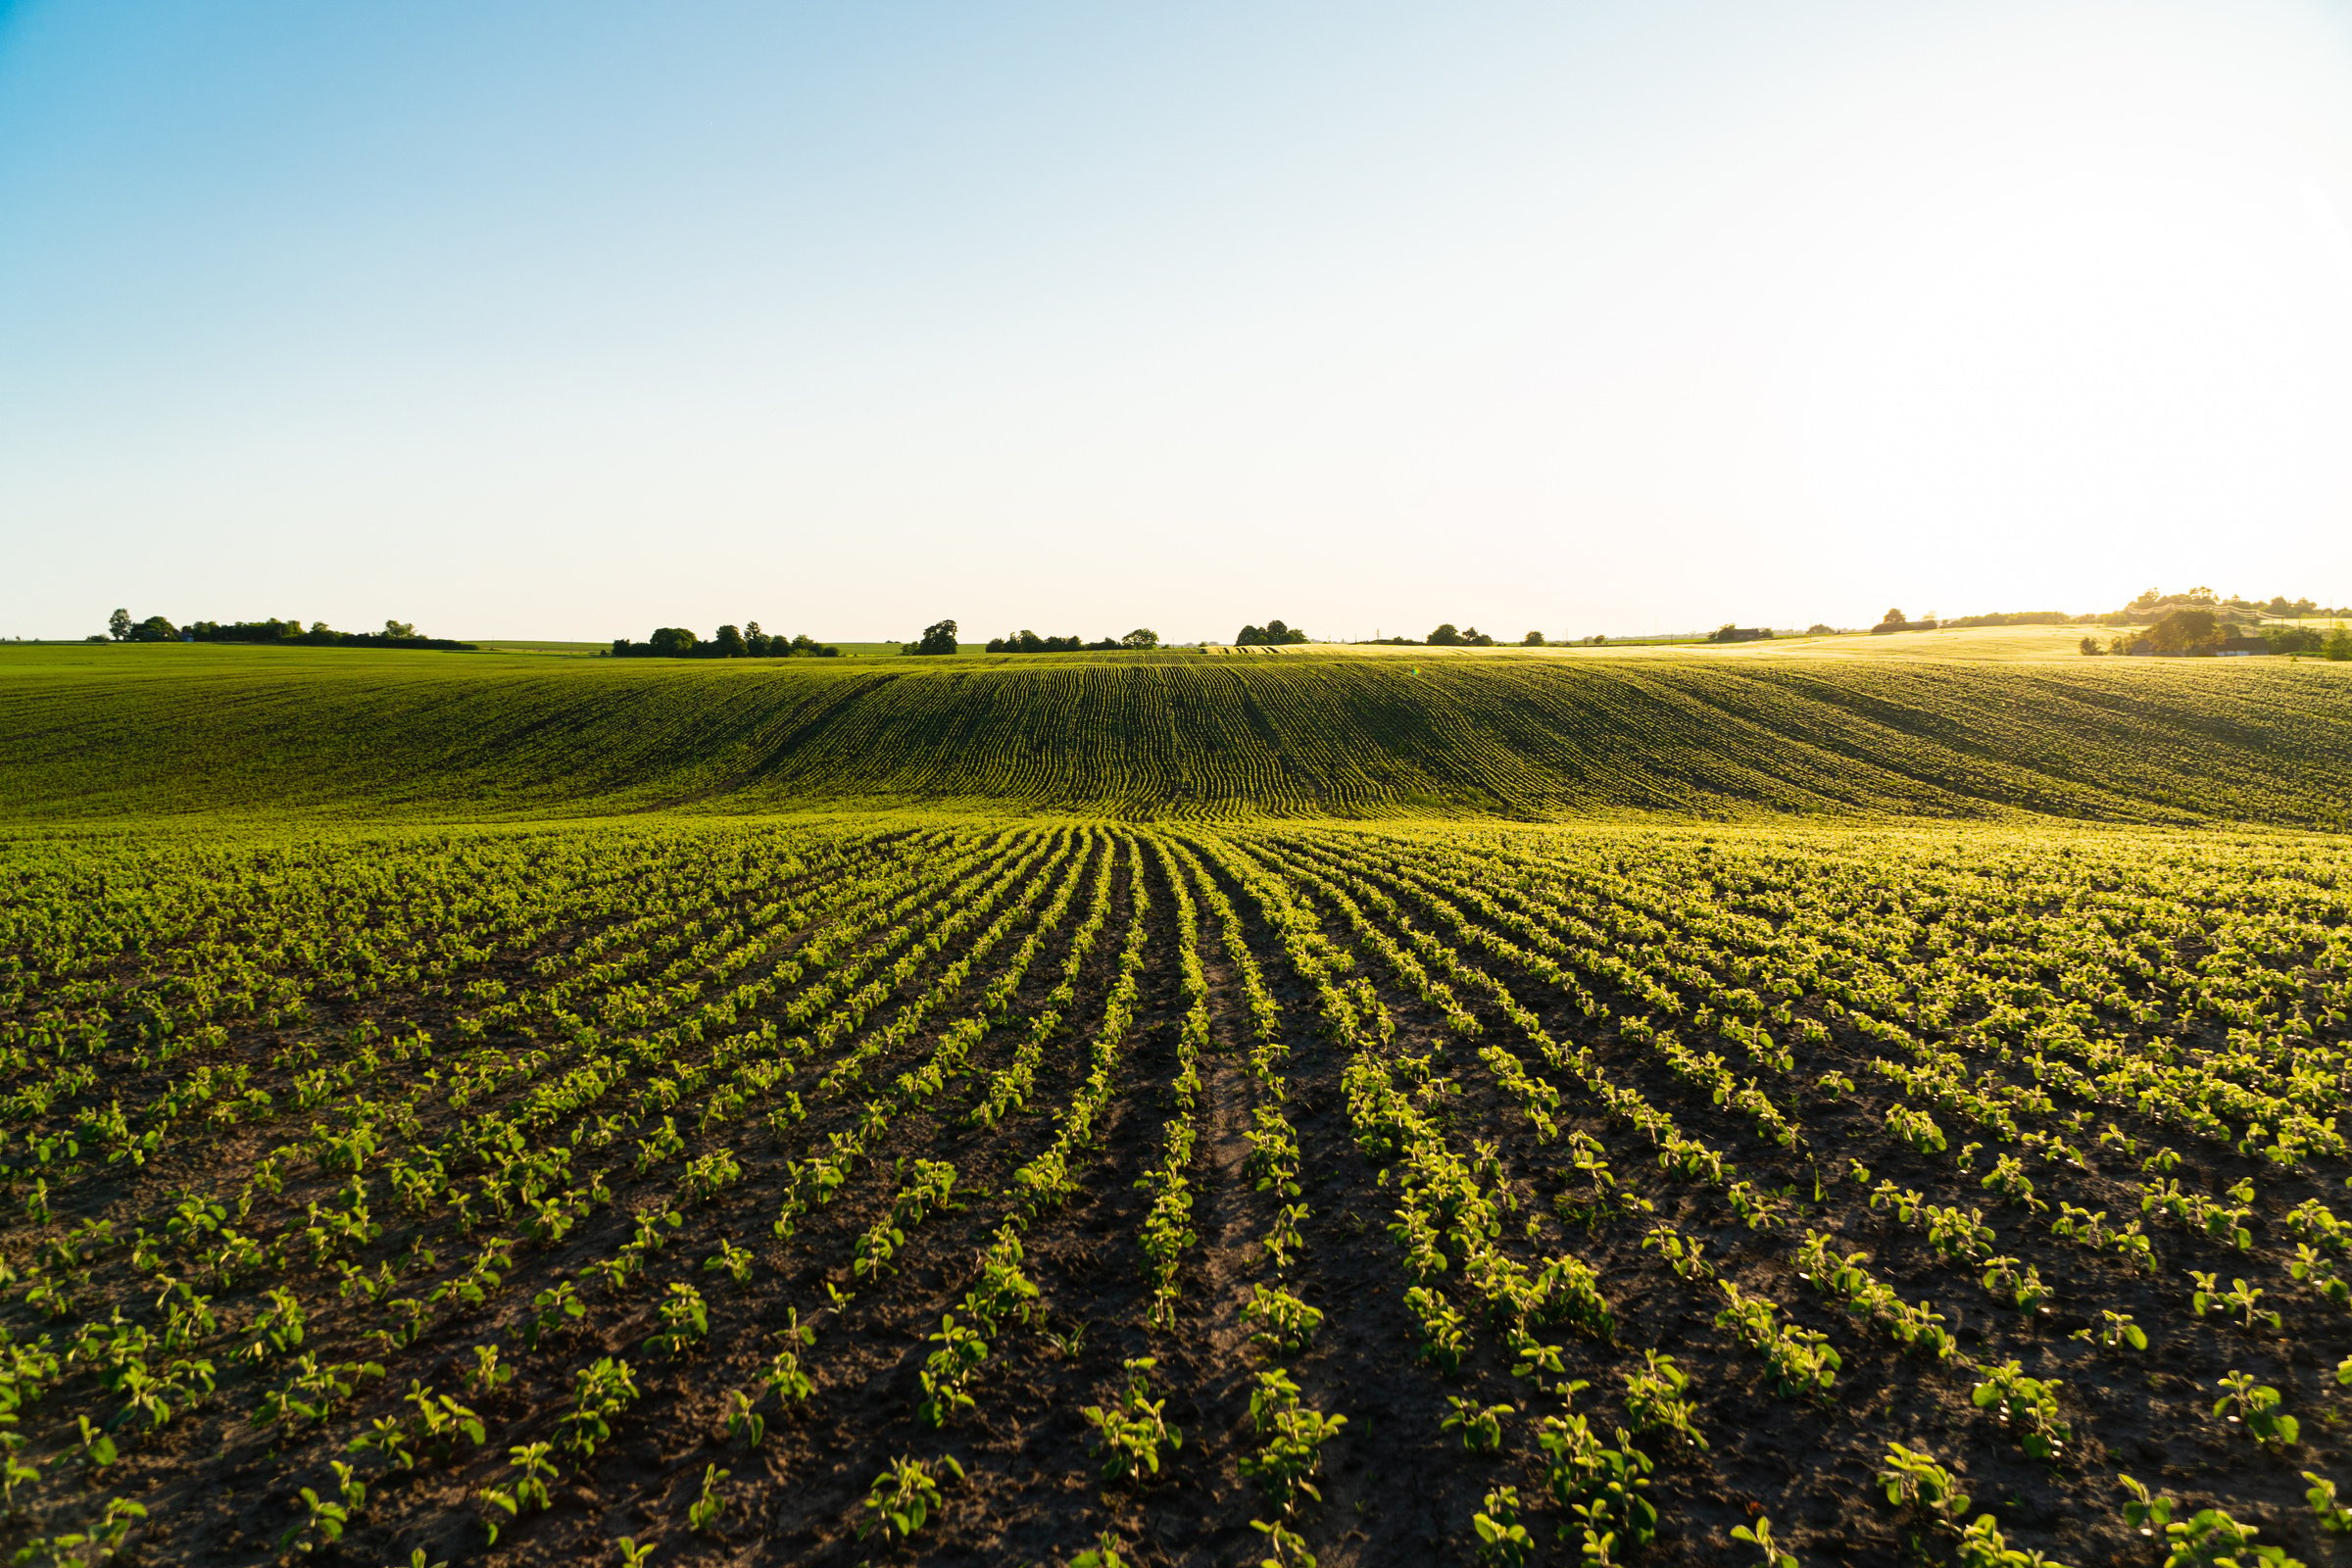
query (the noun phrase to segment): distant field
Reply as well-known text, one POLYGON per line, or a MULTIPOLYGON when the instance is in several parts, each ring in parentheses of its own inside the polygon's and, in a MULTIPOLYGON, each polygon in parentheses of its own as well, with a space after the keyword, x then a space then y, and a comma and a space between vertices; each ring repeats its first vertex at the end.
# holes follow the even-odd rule
POLYGON ((1488 648, 1441 648, 1384 645, 1310 645, 1302 649, 1236 649, 1234 653, 1274 657, 1336 653, 1384 658, 1425 659, 1671 658, 1687 659, 1830 657, 1852 659, 1928 659, 2075 661, 2085 659, 2078 646, 2082 635, 2096 635, 2103 644, 2120 632, 2137 628, 2034 626, 1969 628, 1876 635, 1865 632, 1820 636, 1787 635, 1753 642, 1722 644, 1684 641, 1667 643, 1615 642, 1596 646, 1575 645, 1530 648, 1513 644, 1488 648))
MULTIPOLYGON (((464 639, 486 651, 554 654, 594 657, 610 654, 611 642, 576 642, 464 639)), ((841 642, 830 645, 840 649, 843 657, 904 657, 904 644, 897 642, 841 642)), ((985 644, 959 644, 959 654, 984 652, 985 644)))
POLYGON ((1821 653, 1593 655, 1281 653, 1246 658, 1190 653, 720 662, 167 645, 0 648, 0 810, 19 822, 214 812, 480 817, 884 804, 1108 812, 1128 816, 1945 816, 2159 822, 2237 820, 2333 828, 2352 823, 2352 667, 2315 662, 1836 658, 1821 653))

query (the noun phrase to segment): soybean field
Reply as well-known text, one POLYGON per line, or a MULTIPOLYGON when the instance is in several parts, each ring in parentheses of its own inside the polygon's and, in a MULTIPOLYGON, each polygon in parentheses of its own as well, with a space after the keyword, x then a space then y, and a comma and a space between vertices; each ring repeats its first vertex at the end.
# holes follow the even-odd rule
POLYGON ((0 820, 72 824, 152 818, 526 820, 662 811, 770 813, 821 807, 1046 811, 1145 821, 1286 818, 1745 819, 1867 816, 2352 828, 2352 664, 2274 660, 1836 660, 1791 654, 1611 659, 1503 650, 1445 658, 1166 653, 940 659, 674 662, 168 644, 0 648, 0 820))
MULTIPOLYGON (((1647 824, 1479 820, 1466 784, 1442 801, 1453 822, 1284 820, 1258 813, 1008 814, 856 807, 827 792, 793 816, 642 814, 566 822, 149 820, 29 810, 0 852, 0 1540, 24 1562, 1350 1564, 2092 1563, 2324 1562, 2352 1519, 2352 1166, 2340 1121, 2352 1049, 2352 855, 2340 838, 2272 829, 2081 827, 2003 802, 2004 823, 1846 821, 1647 824)), ((2286 669, 2073 688, 2119 725, 2176 723, 2257 798, 2320 813, 2341 684, 2286 669)), ((122 799, 90 738, 48 730, 48 762, 17 764, 18 800, 122 799)), ((2143 820, 2212 820, 2230 798, 2212 781, 2096 789, 2143 820)), ((408 773, 415 798, 445 798, 453 772, 408 773)), ((60 699, 17 689, 10 723, 60 699)), ((1992 767, 1947 748, 1946 779, 1992 767)), ((1848 682, 1859 712, 1895 688, 1848 682)))

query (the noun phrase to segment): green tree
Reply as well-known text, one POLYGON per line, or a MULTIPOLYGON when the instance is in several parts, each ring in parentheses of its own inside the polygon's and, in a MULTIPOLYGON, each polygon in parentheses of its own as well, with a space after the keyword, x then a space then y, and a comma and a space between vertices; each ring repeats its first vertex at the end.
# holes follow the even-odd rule
POLYGON ((1532 630, 1527 632, 1522 640, 1522 646, 1538 647, 1546 646, 1545 636, 1540 631, 1532 630))
POLYGON ((400 639, 416 639, 419 634, 414 624, 388 618, 384 624, 383 635, 389 638, 400 639))
POLYGON ((2148 636, 2154 651, 2161 655, 2177 655, 2208 652, 2230 633, 2212 610, 2200 608, 2180 608, 2167 612, 2150 626, 2148 636))
POLYGON ((1460 631, 1452 622, 1442 623, 1431 632, 1425 641, 1432 646, 1460 646, 1464 640, 1460 631))
POLYGON ((678 627, 662 627, 655 630, 648 642, 655 655, 662 657, 685 657, 695 653, 700 639, 689 629, 678 627))
POLYGON ((1124 635, 1119 641, 1122 647, 1134 649, 1150 649, 1159 647, 1160 638, 1156 631, 1147 628, 1137 628, 1124 635))
POLYGON ((153 615, 132 627, 127 635, 127 640, 137 642, 165 642, 178 640, 178 631, 165 616, 153 615))
POLYGON ((2330 633, 2326 644, 2325 657, 2331 662, 2341 662, 2352 661, 2352 631, 2339 622, 2330 633))
POLYGON ((119 608, 114 611, 109 618, 109 632, 115 641, 129 640, 133 627, 133 621, 126 609, 119 608))
POLYGON ((2272 653, 2278 655, 2290 655, 2323 652, 2326 640, 2316 629, 2297 626, 2283 626, 2265 629, 2262 634, 2272 653))
POLYGON ((903 652, 909 655, 934 656, 956 654, 958 626, 955 619, 942 619, 926 627, 916 643, 903 645, 903 652))
POLYGON ((722 624, 715 633, 710 649, 710 656, 720 658, 740 658, 747 656, 748 650, 742 631, 733 624, 722 624))
POLYGON ((1264 626, 1246 625, 1234 640, 1236 646, 1278 646, 1303 644, 1310 641, 1309 635, 1301 629, 1289 626, 1280 618, 1269 620, 1264 626))

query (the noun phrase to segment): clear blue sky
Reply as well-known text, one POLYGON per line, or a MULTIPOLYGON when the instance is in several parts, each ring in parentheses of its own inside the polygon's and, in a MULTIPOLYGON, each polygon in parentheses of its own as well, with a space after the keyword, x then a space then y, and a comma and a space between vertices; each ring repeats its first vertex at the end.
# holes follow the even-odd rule
POLYGON ((957 5, 0 3, 0 635, 79 635, 119 605, 179 618, 294 615, 360 629, 396 614, 442 635, 597 638, 749 618, 836 639, 904 636, 946 614, 976 638, 1010 629, 1219 637, 1273 614, 1332 635, 1425 630, 1440 619, 1554 634, 2023 608, 2109 609, 2147 585, 2352 597, 2352 8, 2287 3, 1854 3, 957 5))

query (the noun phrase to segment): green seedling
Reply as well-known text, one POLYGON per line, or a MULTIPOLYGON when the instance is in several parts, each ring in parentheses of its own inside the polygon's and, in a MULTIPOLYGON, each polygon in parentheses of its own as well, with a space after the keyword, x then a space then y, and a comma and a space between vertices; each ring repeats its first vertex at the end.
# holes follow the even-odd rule
POLYGON ((552 1494, 549 1486, 558 1473, 551 1458, 553 1446, 542 1442, 511 1447, 509 1468, 519 1473, 506 1486, 485 1489, 479 1496, 496 1511, 484 1521, 489 1545, 496 1544, 504 1522, 514 1520, 528 1512, 544 1511, 552 1506, 552 1494))
POLYGON ((1103 1479, 1115 1480, 1159 1472, 1161 1448, 1181 1448, 1182 1432, 1165 1419, 1166 1398, 1152 1400, 1150 1375, 1157 1361, 1152 1357, 1137 1357, 1123 1363, 1130 1379, 1117 1406, 1088 1406, 1082 1414, 1095 1429, 1103 1457, 1103 1479))
POLYGON ((1482 1561, 1502 1568, 1522 1568, 1535 1550, 1535 1539, 1519 1519, 1520 1499, 1516 1488, 1502 1487, 1487 1492, 1481 1510, 1473 1515, 1476 1548, 1482 1561))
POLYGON ((1516 1412, 1510 1404, 1480 1405, 1473 1399, 1449 1397, 1450 1413, 1440 1422, 1443 1430, 1459 1432, 1464 1448, 1477 1452, 1492 1452, 1499 1449, 1502 1443, 1502 1422, 1516 1412))
POLYGON ((708 1533, 725 1507, 725 1500, 719 1490, 720 1485, 730 1477, 731 1472, 710 1463, 707 1468, 699 1497, 688 1506, 689 1528, 698 1533, 708 1533))
POLYGON ((1733 1539, 1753 1545, 1759 1553, 1759 1568, 1800 1568, 1799 1560, 1793 1553, 1784 1550, 1776 1540, 1768 1516, 1758 1515, 1752 1526, 1735 1526, 1731 1532, 1733 1539))
MULTIPOLYGON (((859 1531, 860 1537, 877 1533, 887 1542, 902 1542, 911 1538, 944 1506, 940 1487, 931 1464, 903 1455, 876 1477, 864 1501, 866 1518, 859 1531)), ((935 1462, 940 1469, 959 1480, 964 1478, 963 1468, 952 1455, 943 1455, 935 1462)))

